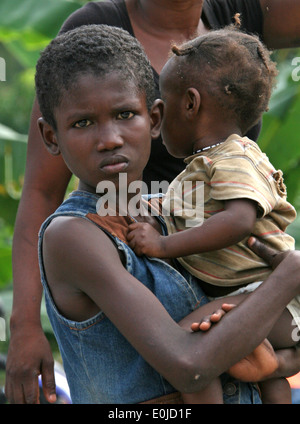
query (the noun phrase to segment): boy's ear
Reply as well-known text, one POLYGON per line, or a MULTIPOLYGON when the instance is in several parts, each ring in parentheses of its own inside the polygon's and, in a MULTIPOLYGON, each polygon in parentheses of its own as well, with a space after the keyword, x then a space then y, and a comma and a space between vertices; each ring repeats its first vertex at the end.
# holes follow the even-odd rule
POLYGON ((44 118, 42 118, 42 117, 38 119, 38 126, 43 139, 45 145, 48 151, 54 156, 56 156, 60 154, 60 150, 58 145, 57 140, 56 134, 52 126, 46 122, 44 118))
POLYGON ((162 100, 161 99, 157 99, 153 104, 153 105, 150 112, 151 126, 151 137, 154 139, 158 138, 160 134, 161 128, 161 124, 163 115, 163 111, 164 105, 162 100))
POLYGON ((192 119, 197 116, 198 113, 200 109, 201 103, 201 96, 198 90, 195 88, 190 87, 186 90, 184 98, 184 102, 185 112, 187 119, 192 119))

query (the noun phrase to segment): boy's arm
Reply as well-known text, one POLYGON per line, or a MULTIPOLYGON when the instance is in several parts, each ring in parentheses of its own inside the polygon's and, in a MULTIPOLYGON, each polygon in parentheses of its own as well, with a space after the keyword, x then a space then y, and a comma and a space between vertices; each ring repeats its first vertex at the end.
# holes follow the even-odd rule
POLYGON ((175 258, 205 252, 217 250, 233 245, 242 240, 251 233, 254 226, 257 215, 257 206, 256 202, 246 199, 225 201, 224 211, 217 213, 209 218, 200 226, 192 228, 166 236, 162 236, 147 224, 141 223, 130 224, 128 238, 129 244, 135 251, 139 255, 145 254, 149 256, 164 258, 175 258))
MULTIPOLYGON (((298 252, 291 252, 282 265, 278 267, 264 283, 242 303, 223 317, 220 323, 207 332, 192 333, 181 328, 173 320, 153 293, 126 271, 122 264, 117 249, 108 237, 101 231, 95 231, 94 225, 82 219, 70 218, 58 218, 56 224, 48 228, 45 237, 45 264, 48 278, 51 270, 46 265, 52 264, 55 277, 49 282, 51 291, 59 309, 64 311, 59 303, 65 288, 68 295, 71 287, 76 295, 81 291, 97 305, 141 355, 179 391, 188 392, 200 390, 213 379, 251 352, 267 335, 289 301, 299 290, 299 281, 297 276, 300 261, 298 252), (288 269, 291 276, 287 288, 285 278, 288 269)), ((69 294, 65 299, 69 305, 71 298, 69 294)))

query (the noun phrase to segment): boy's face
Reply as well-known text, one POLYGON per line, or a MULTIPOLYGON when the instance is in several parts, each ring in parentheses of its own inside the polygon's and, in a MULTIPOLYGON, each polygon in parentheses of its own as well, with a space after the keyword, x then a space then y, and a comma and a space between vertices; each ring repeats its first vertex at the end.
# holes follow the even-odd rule
POLYGON ((93 192, 100 181, 108 180, 113 182, 118 189, 119 173, 127 173, 128 183, 141 179, 143 170, 149 158, 151 141, 152 120, 146 106, 146 97, 144 93, 138 92, 134 83, 130 81, 124 81, 119 73, 113 73, 102 77, 97 77, 92 74, 80 76, 69 90, 63 94, 63 98, 60 105, 55 109, 55 117, 57 125, 57 130, 54 135, 58 148, 70 170, 80 179, 80 189, 93 192))

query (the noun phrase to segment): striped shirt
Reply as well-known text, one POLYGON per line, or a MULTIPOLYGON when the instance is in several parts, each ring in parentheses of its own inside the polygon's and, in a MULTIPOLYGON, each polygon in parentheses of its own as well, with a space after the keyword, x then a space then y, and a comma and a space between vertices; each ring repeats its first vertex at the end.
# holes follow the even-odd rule
MULTIPOLYGON (((232 135, 223 143, 206 151, 191 156, 186 159, 186 168, 171 184, 163 202, 163 211, 169 234, 184 230, 193 225, 187 223, 190 218, 190 209, 194 209, 194 215, 200 225, 201 214, 205 220, 224 209, 224 201, 243 198, 254 200, 257 204, 257 220, 252 233, 274 248, 282 251, 294 249, 294 239, 285 233, 286 227, 296 218, 296 212, 292 205, 287 202, 286 188, 283 182, 282 172, 274 168, 265 154, 261 152, 257 144, 246 137, 242 138, 236 135, 232 135), (201 185, 203 197, 198 196, 201 185)), ((235 286, 263 280, 270 274, 271 270, 267 264, 247 247, 247 238, 235 245, 220 250, 187 256, 177 259, 191 273, 205 282, 219 286, 235 286)))

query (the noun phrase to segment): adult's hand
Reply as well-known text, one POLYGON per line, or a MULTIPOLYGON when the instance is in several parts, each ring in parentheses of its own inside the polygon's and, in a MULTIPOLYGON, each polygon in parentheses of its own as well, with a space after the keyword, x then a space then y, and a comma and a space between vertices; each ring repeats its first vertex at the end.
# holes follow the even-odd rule
POLYGON ((276 250, 268 246, 253 236, 248 239, 248 245, 256 254, 267 262, 272 268, 273 269, 275 269, 283 259, 291 253, 290 251, 282 252, 276 250))
POLYGON ((41 328, 32 328, 27 329, 23 327, 16 331, 14 331, 10 341, 8 357, 6 367, 6 377, 5 392, 8 402, 14 404, 34 404, 39 403, 39 391, 38 376, 42 375, 43 392, 45 397, 48 402, 52 403, 56 401, 54 370, 54 365, 52 353, 48 342, 41 328))

